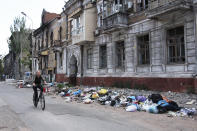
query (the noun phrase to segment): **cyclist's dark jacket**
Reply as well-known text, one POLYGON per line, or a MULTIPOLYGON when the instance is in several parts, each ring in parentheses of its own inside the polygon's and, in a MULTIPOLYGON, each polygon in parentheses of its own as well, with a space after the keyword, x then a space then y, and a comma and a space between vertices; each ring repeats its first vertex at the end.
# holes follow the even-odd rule
POLYGON ((34 82, 36 85, 41 85, 42 81, 44 81, 44 80, 41 75, 40 77, 36 76, 34 82))

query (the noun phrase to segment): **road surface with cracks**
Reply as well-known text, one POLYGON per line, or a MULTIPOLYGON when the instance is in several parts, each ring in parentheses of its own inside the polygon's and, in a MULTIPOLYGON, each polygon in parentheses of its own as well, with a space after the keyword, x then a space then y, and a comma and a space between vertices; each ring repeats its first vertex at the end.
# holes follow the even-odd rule
POLYGON ((126 112, 122 110, 111 108, 106 106, 102 106, 93 104, 91 105, 87 105, 76 103, 66 103, 61 99, 56 99, 51 96, 46 96, 46 110, 44 111, 34 108, 32 102, 32 89, 18 89, 11 85, 1 82, 0 85, 0 130, 11 131, 46 131, 111 131, 161 131, 173 131, 178 130, 182 131, 186 130, 191 131, 197 131, 197 126, 196 121, 190 119, 186 119, 175 117, 170 118, 165 115, 156 115, 143 112, 138 112, 132 113, 126 112))

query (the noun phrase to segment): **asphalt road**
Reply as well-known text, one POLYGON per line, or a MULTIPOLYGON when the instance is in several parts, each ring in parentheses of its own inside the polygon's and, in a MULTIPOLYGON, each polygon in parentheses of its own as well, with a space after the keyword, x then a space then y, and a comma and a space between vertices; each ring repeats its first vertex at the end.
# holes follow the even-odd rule
POLYGON ((11 131, 150 131, 173 131, 178 130, 182 131, 186 130, 191 131, 197 131, 197 121, 189 119, 178 118, 176 117, 170 118, 165 115, 155 115, 147 113, 141 112, 137 113, 130 113, 120 110, 104 106, 96 105, 87 105, 75 103, 66 103, 61 99, 50 96, 46 96, 46 110, 44 111, 34 108, 32 102, 32 89, 18 89, 13 86, 4 83, 0 83, 0 130, 11 131))

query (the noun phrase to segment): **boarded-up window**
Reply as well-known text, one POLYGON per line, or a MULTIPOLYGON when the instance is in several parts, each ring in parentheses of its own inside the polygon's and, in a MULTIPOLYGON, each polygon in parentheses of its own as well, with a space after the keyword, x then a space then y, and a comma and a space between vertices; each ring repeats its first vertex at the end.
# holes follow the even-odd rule
POLYGON ((116 67, 122 67, 120 68, 124 67, 125 57, 125 56, 124 41, 116 43, 116 67))
POLYGON ((179 27, 172 29, 167 30, 167 42, 168 58, 168 63, 184 63, 185 61, 185 53, 184 36, 184 26, 180 26, 182 27, 179 27))
POLYGON ((100 64, 99 65, 101 69, 108 67, 107 66, 107 49, 106 45, 104 45, 100 46, 100 48, 99 53, 100 51, 99 55, 100 53, 100 59, 99 57, 100 63, 99 61, 100 64))
POLYGON ((90 49, 87 50, 87 67, 88 69, 92 69, 93 56, 93 52, 91 47, 90 49))
POLYGON ((138 63, 139 65, 150 64, 150 59, 149 44, 149 35, 142 35, 144 36, 140 36, 137 38, 138 44, 137 42, 138 46, 138 63))

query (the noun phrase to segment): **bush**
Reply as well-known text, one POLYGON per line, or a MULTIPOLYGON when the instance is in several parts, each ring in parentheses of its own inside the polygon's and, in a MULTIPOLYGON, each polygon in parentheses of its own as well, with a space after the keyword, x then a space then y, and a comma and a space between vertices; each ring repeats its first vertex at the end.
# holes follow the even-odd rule
POLYGON ((61 83, 60 82, 57 86, 59 91, 60 90, 63 88, 64 88, 65 85, 61 83))
POLYGON ((134 89, 139 90, 143 90, 148 91, 149 89, 146 85, 142 84, 135 84, 133 88, 134 89))
POLYGON ((192 86, 190 87, 188 87, 186 91, 188 94, 196 94, 195 88, 192 86))

